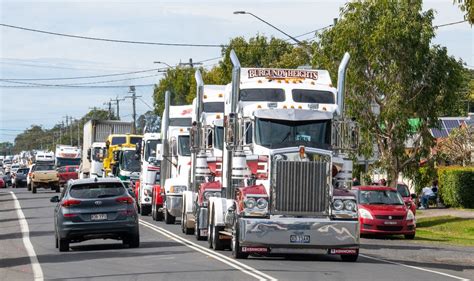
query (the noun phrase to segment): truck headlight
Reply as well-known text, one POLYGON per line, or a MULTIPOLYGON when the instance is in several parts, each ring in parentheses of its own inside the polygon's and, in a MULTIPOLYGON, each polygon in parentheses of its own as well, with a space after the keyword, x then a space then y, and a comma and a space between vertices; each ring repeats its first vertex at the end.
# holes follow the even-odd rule
POLYGON ((342 200, 337 199, 335 200, 334 200, 333 204, 333 208, 338 211, 342 210, 344 208, 344 204, 342 200))
POLYGON ((344 200, 344 206, 345 210, 350 211, 355 211, 356 209, 356 203, 352 200, 344 200))
POLYGON ((368 219, 373 219, 373 217, 369 211, 365 209, 359 209, 359 214, 361 218, 368 219))
POLYGON ((244 202, 245 207, 249 209, 253 209, 256 205, 256 200, 253 198, 247 198, 249 199, 245 199, 244 202))
POLYGON ((259 209, 266 209, 268 205, 268 201, 264 198, 261 198, 257 200, 256 204, 259 209))
POLYGON ((209 198, 213 196, 213 193, 211 192, 205 192, 204 195, 205 200, 209 200, 209 198))

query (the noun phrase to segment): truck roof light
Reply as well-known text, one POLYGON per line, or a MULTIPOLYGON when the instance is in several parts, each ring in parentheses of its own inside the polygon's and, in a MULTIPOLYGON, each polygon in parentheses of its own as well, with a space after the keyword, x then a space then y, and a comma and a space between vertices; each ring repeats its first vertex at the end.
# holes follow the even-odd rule
POLYGON ((327 111, 327 108, 325 107, 322 108, 324 109, 322 110, 327 111))
POLYGON ((275 80, 279 83, 281 83, 281 80, 275 80))
POLYGON ((289 80, 287 79, 285 79, 285 83, 289 84, 289 80))
POLYGON ((302 109, 302 106, 300 105, 297 107, 300 109, 302 109))
POLYGON ((285 105, 282 107, 285 109, 287 109, 287 106, 285 105))
POLYGON ((291 105, 291 108, 294 109, 294 107, 295 106, 291 105))
POLYGON ((216 117, 216 119, 220 119, 221 118, 220 114, 217 114, 216 117))
POLYGON ((224 94, 220 93, 219 92, 218 97, 223 97, 223 95, 224 94))
POLYGON ((315 82, 313 81, 311 81, 311 85, 315 85, 315 82))
POLYGON ((263 107, 259 104, 258 106, 257 104, 257 108, 260 109, 263 107))
POLYGON ((258 80, 257 83, 262 83, 262 80, 258 80))

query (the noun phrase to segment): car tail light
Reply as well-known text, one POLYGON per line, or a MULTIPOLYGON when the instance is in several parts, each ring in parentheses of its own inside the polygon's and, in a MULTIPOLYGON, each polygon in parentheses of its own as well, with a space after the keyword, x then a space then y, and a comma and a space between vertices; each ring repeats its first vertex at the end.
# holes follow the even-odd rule
POLYGON ((132 197, 125 196, 127 197, 120 197, 116 199, 117 202, 127 204, 133 204, 134 202, 132 197))
POLYGON ((60 205, 63 207, 67 208, 73 206, 78 205, 82 202, 80 200, 70 199, 71 200, 66 200, 60 205))
POLYGON ((134 210, 132 209, 128 209, 130 210, 125 210, 120 212, 121 215, 130 216, 132 216, 134 214, 134 210))

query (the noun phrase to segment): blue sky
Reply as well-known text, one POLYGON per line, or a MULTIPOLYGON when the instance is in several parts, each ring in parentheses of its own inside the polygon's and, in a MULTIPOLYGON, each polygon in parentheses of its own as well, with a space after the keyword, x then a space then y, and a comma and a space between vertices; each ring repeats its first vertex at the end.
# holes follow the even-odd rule
MULTIPOLYGON (((284 35, 247 15, 233 15, 234 10, 245 10, 253 13, 268 21, 294 36, 331 24, 333 18, 338 17, 343 1, 178 1, 40 1, 0 0, 0 17, 2 23, 69 34, 127 40, 162 42, 216 44, 226 43, 231 38, 238 36, 251 37, 258 33, 286 39, 284 35)), ((82 40, 35 33, 0 27, 0 78, 40 78, 85 76, 111 74, 149 69, 160 67, 152 61, 163 61, 171 65, 190 59, 197 61, 220 57, 220 48, 196 48, 122 44, 82 40)), ((31 81, 38 83, 70 83, 95 82, 157 74, 149 78, 95 85, 121 85, 125 88, 108 89, 32 88, 0 88, 0 142, 14 140, 14 136, 35 123, 49 129, 66 115, 80 118, 92 107, 107 107, 102 104, 112 98, 128 95, 126 86, 137 84, 151 84, 159 82, 160 74, 153 72, 103 78, 54 81, 31 81)), ((447 47, 450 54, 465 61, 469 67, 474 68, 474 35, 468 22, 439 29, 433 43, 447 47)), ((463 15, 451 0, 425 1, 424 9, 434 8, 437 12, 434 25, 463 20, 463 15)), ((147 104, 152 105, 152 87, 137 88, 137 94, 143 96, 143 101, 137 101, 138 115, 148 110, 147 104)), ((121 103, 120 112, 123 120, 131 120, 131 100, 121 103)), ((206 67, 211 67, 217 60, 205 62, 206 67)), ((313 37, 309 35, 300 39, 313 37)))

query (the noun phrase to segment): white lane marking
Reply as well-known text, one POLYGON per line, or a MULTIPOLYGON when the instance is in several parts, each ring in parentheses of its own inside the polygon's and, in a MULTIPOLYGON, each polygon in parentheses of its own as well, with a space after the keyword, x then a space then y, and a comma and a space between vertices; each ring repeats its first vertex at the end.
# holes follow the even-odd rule
POLYGON ((42 269, 39 263, 33 246, 30 239, 29 234, 29 229, 27 221, 22 211, 21 206, 14 192, 10 191, 11 194, 14 200, 14 204, 17 214, 19 222, 22 235, 22 239, 31 262, 34 278, 35 281, 44 281, 43 273, 42 269))
POLYGON ((238 270, 259 280, 271 280, 273 281, 277 279, 258 270, 252 267, 237 261, 237 260, 228 257, 212 250, 206 248, 190 241, 190 240, 181 237, 167 230, 140 219, 140 223, 144 226, 156 231, 169 238, 190 248, 206 255, 210 257, 228 265, 238 270))
POLYGON ((358 254, 361 256, 370 259, 380 261, 387 263, 393 264, 405 267, 428 272, 444 276, 463 281, 470 281, 470 279, 465 278, 456 276, 441 272, 428 269, 415 266, 413 266, 401 263, 390 261, 383 259, 373 257, 362 254, 358 254))

